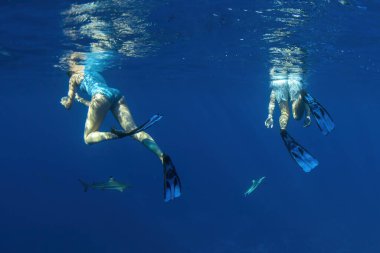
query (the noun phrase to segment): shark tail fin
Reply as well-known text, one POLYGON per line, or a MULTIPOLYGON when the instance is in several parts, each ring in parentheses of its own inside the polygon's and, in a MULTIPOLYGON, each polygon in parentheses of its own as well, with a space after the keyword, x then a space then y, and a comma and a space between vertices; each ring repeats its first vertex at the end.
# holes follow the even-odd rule
POLYGON ((85 182, 83 180, 79 179, 79 181, 82 185, 84 188, 84 192, 87 192, 89 187, 89 185, 85 182))

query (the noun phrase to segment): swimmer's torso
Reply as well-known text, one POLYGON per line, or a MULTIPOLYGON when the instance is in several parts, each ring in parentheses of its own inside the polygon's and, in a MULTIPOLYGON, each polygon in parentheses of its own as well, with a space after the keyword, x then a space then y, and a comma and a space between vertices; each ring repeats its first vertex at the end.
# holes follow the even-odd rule
POLYGON ((87 93, 90 97, 92 97, 96 94, 101 94, 105 96, 111 103, 118 101, 121 97, 120 91, 116 89, 109 87, 103 77, 98 73, 94 71, 84 71, 83 73, 83 77, 79 85, 79 89, 83 92, 87 93))

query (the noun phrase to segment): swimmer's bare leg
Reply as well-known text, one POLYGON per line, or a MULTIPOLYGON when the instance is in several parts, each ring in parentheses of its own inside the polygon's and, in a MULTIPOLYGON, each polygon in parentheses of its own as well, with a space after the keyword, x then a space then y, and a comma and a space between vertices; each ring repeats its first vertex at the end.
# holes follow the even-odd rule
POLYGON ((289 116, 289 109, 288 102, 286 101, 281 101, 279 104, 281 114, 279 120, 279 122, 281 130, 286 130, 287 124, 288 124, 289 116))
POLYGON ((292 108, 293 118, 296 120, 301 120, 304 114, 305 114, 304 125, 304 127, 306 127, 310 126, 311 122, 311 116, 310 118, 311 112, 309 106, 304 102, 302 93, 300 94, 298 98, 294 101, 292 103, 292 108), (306 115, 305 113, 306 110, 306 115))
POLYGON ((311 124, 311 111, 309 105, 305 104, 306 115, 305 118, 304 123, 304 127, 309 127, 311 124))
POLYGON ((119 137, 114 134, 110 132, 102 132, 98 131, 99 128, 111 106, 111 104, 104 95, 96 94, 92 99, 89 107, 86 121, 85 125, 84 140, 86 144, 92 144, 107 140, 117 139, 119 137))
MULTIPOLYGON (((124 96, 123 98, 119 100, 112 110, 113 113, 115 117, 119 122, 121 126, 124 130, 128 132, 133 130, 137 127, 134 121, 130 111, 125 101, 125 100, 124 96)), ((151 136, 147 133, 143 131, 141 131, 131 136, 135 139, 141 143, 160 158, 161 161, 163 161, 163 157, 164 155, 158 145, 151 136)))
POLYGON ((305 111, 305 104, 303 100, 301 93, 297 98, 296 100, 292 101, 292 111, 293 117, 295 120, 299 120, 302 119, 303 116, 305 111))

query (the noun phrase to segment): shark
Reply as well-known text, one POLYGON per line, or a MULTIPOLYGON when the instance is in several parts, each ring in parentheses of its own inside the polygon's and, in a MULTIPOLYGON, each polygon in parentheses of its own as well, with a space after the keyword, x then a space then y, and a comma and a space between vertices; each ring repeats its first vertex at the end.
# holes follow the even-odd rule
POLYGON ((86 192, 90 189, 110 190, 116 190, 122 192, 127 188, 130 188, 130 186, 128 185, 117 181, 111 176, 107 182, 95 182, 90 184, 83 181, 84 180, 79 179, 80 182, 84 188, 85 193, 86 192))
POLYGON ((244 193, 245 198, 246 197, 252 193, 262 182, 265 178, 266 177, 261 177, 260 179, 256 180, 252 180, 252 184, 250 188, 244 193))

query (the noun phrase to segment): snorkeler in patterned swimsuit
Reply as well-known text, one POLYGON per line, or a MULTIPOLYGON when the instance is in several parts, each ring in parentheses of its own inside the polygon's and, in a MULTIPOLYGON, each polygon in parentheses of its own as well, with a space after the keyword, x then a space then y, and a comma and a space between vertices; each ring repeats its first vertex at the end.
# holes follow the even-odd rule
POLYGON ((309 152, 292 138, 286 130, 289 119, 289 100, 292 107, 292 115, 295 120, 301 120, 305 115, 304 123, 304 127, 308 127, 311 123, 311 113, 313 114, 322 133, 326 135, 333 130, 334 124, 328 112, 313 98, 304 90, 301 74, 297 72, 293 73, 291 70, 285 69, 280 69, 272 68, 270 72, 271 82, 270 86, 272 90, 270 95, 270 99, 268 111, 270 111, 264 125, 268 128, 273 128, 273 114, 276 102, 279 104, 280 112, 279 122, 281 131, 281 136, 289 152, 295 161, 302 167, 305 172, 309 172, 316 167, 320 163, 309 152))
POLYGON ((75 100, 89 107, 85 125, 84 140, 86 144, 93 144, 108 140, 118 139, 127 136, 131 136, 141 143, 151 151, 156 154, 163 164, 164 170, 164 197, 165 201, 173 200, 181 195, 181 184, 175 168, 169 156, 163 153, 152 137, 147 133, 142 131, 160 119, 160 115, 156 115, 139 128, 135 124, 130 111, 125 101, 119 90, 109 87, 102 76, 98 73, 94 71, 87 71, 84 65, 71 65, 68 74, 70 76, 68 96, 62 98, 61 103, 66 109, 70 109, 75 100), (125 131, 113 130, 109 132, 103 132, 99 131, 100 126, 104 119, 108 111, 112 111, 114 116, 125 131), (85 100, 76 93, 77 88, 91 97, 91 101, 85 100))

